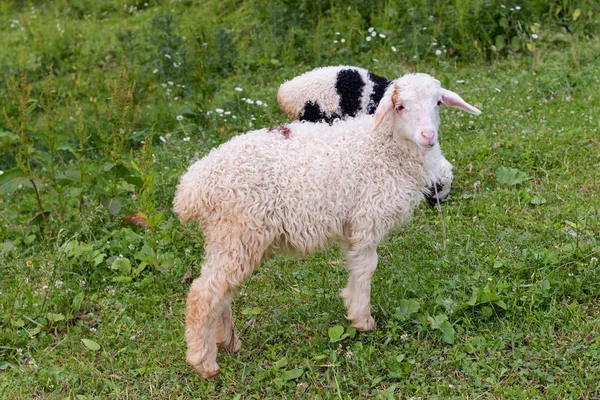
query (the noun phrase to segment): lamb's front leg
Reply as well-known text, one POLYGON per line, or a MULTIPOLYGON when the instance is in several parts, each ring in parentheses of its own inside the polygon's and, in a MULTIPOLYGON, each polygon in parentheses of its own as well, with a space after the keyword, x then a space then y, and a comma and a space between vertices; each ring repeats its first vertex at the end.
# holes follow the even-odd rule
POLYGON ((362 331, 372 330, 375 324, 371 312, 370 296, 371 288, 371 281, 377 266, 378 257, 376 251, 376 246, 370 246, 357 248, 350 245, 343 245, 342 250, 344 254, 346 262, 346 267, 349 273, 348 285, 341 292, 347 312, 347 318, 352 321, 352 326, 362 331))
POLYGON ((433 186, 426 189, 424 193, 426 199, 431 206, 435 206, 438 202, 441 203, 447 200, 447 198, 451 190, 453 179, 453 166, 449 161, 442 156, 442 157, 439 163, 439 170, 437 175, 437 179, 433 186))

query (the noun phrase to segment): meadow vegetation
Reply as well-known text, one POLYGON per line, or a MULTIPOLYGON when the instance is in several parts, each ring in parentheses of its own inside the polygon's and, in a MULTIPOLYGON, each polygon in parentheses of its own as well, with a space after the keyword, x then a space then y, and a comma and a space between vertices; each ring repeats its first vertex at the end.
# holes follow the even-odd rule
POLYGON ((565 0, 509 2, 494 0, 411 0, 407 1, 307 0, 35 1, 6 0, 0 3, 0 393, 2 399, 45 398, 145 398, 255 399, 272 398, 597 398, 600 394, 600 262, 600 106, 598 66, 600 62, 600 5, 594 0, 565 0), (202 264, 202 235, 195 225, 181 226, 170 207, 178 178, 191 162, 238 133, 287 121, 276 103, 278 84, 314 67, 335 64, 359 65, 392 79, 408 71, 428 72, 483 111, 479 118, 444 108, 440 136, 445 155, 456 167, 451 199, 438 210, 422 204, 409 224, 382 243, 372 294, 376 331, 360 334, 349 327, 338 292, 347 278, 338 249, 302 258, 277 257, 262 265, 233 301, 234 316, 244 344, 239 354, 220 354, 221 377, 210 382, 197 378, 185 361, 184 324, 185 295, 202 264))

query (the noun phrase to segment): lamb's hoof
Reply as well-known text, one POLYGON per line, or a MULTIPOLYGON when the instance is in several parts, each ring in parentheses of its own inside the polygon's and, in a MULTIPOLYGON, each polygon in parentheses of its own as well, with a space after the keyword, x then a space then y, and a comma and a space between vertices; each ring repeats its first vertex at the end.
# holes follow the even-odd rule
POLYGON ((443 185, 439 183, 435 183, 435 189, 433 185, 425 191, 424 194, 426 200, 431 207, 435 207, 439 203, 443 203, 447 200, 450 190, 450 185, 443 185), (437 197, 436 194, 436 188, 437 190, 437 197))
POLYGON ((234 353, 240 350, 242 343, 240 339, 236 336, 232 336, 234 337, 227 343, 219 343, 218 345, 219 347, 224 349, 228 352, 230 353, 234 353))
POLYGON ((212 379, 216 378, 219 374, 220 372, 220 368, 217 367, 217 369, 207 370, 205 370, 202 372, 202 376, 206 379, 212 379))
POLYGON ((202 359, 199 355, 199 353, 195 353, 188 349, 186 356, 187 363, 191 365, 194 369, 197 375, 201 376, 207 379, 215 378, 219 373, 221 369, 215 360, 210 361, 202 359))
POLYGON ((206 379, 211 379, 215 378, 219 375, 220 371, 220 367, 216 364, 206 368, 201 365, 192 365, 197 375, 201 376, 206 379))
POLYGON ((375 326, 375 322, 372 316, 369 316, 368 318, 356 321, 353 321, 352 326, 358 330, 359 331, 369 331, 373 330, 375 326))

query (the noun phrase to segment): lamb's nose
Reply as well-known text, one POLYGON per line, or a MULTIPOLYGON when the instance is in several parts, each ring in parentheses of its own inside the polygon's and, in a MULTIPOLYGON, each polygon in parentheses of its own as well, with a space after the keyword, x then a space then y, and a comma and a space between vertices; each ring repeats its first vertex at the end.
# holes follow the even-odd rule
POLYGON ((421 134, 422 138, 426 140, 427 142, 432 143, 434 140, 436 132, 434 130, 428 129, 429 130, 425 130, 421 131, 421 134))

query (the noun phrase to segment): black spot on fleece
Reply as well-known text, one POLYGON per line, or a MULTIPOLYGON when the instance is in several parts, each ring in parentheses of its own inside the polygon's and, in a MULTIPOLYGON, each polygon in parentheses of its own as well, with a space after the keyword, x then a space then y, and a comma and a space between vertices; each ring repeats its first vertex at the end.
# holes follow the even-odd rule
POLYGON ((343 69, 338 72, 336 82, 336 90, 340 98, 339 107, 342 117, 350 116, 351 117, 355 117, 360 108, 362 95, 365 84, 359 72, 353 69, 343 69))
POLYGON ((304 106, 303 111, 299 118, 300 121, 315 122, 327 122, 328 124, 332 124, 334 120, 341 117, 336 113, 328 117, 321 109, 318 103, 311 101, 307 101, 304 106))
POLYGON ((367 114, 374 114, 388 86, 391 82, 387 78, 375 75, 370 71, 368 75, 373 85, 373 90, 370 96, 370 100, 367 109, 367 114))

